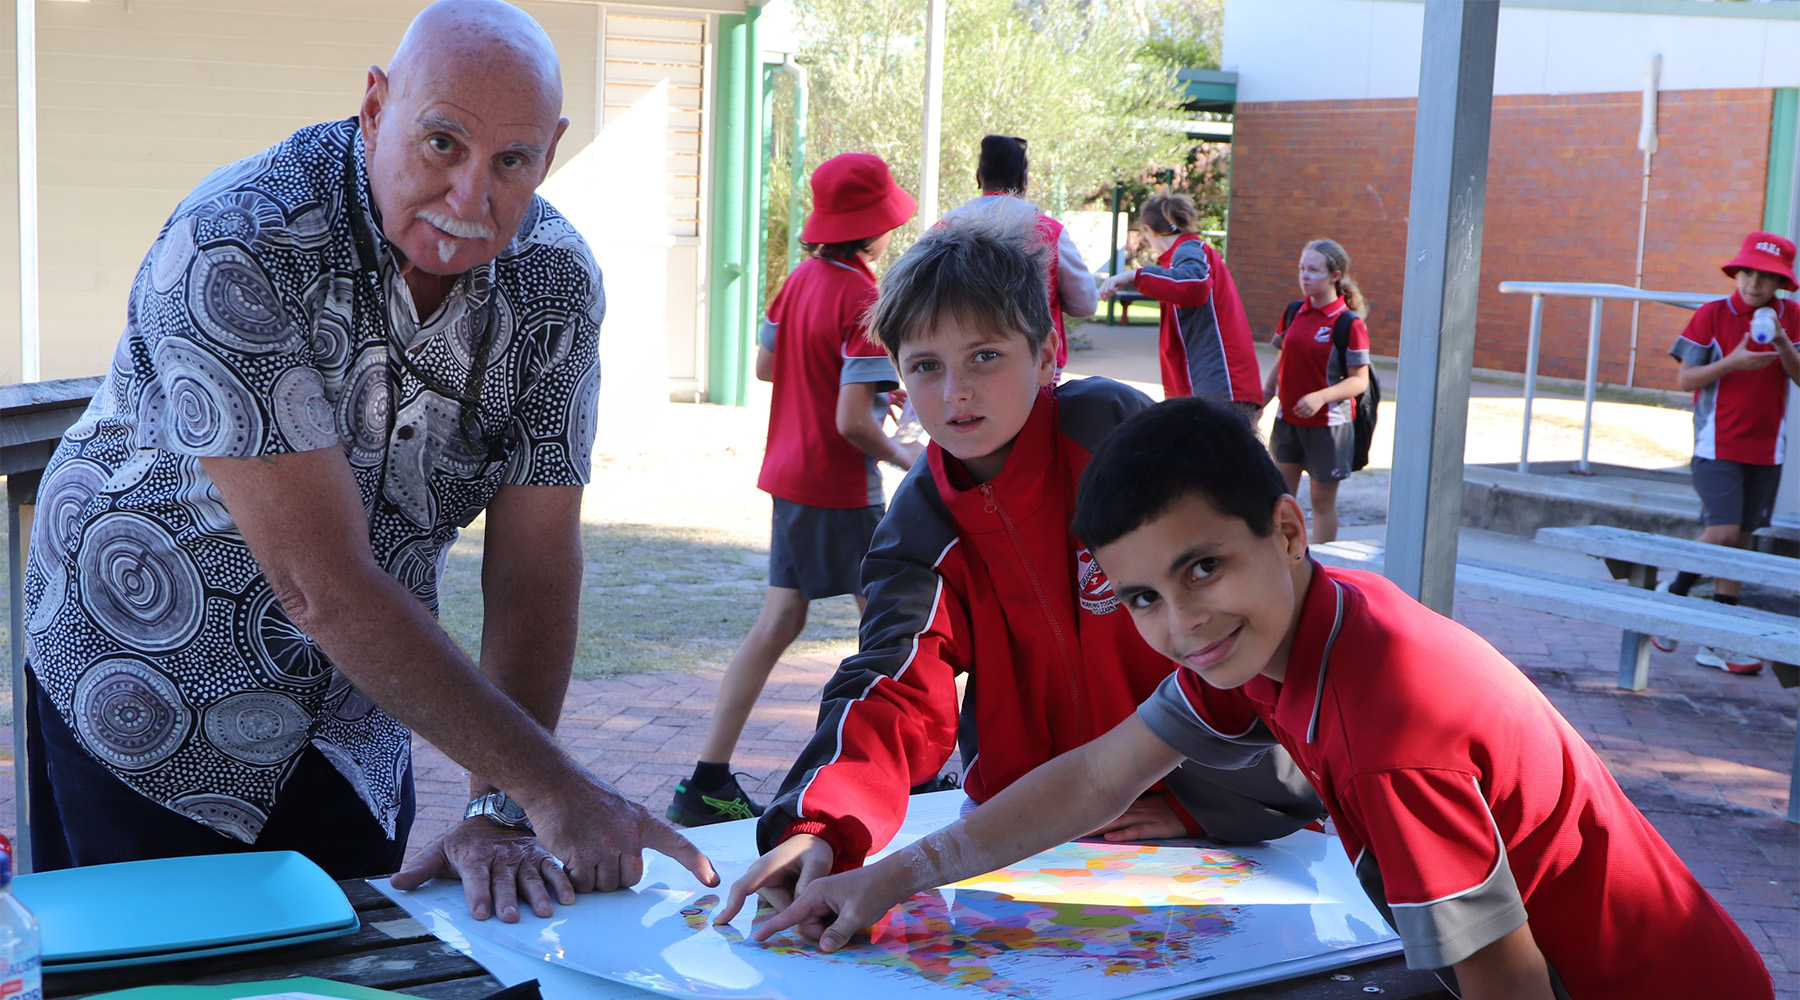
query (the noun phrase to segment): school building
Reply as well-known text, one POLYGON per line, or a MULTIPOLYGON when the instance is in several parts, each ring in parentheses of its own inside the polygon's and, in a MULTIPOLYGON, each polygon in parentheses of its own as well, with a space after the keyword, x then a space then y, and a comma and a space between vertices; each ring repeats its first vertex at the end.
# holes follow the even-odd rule
MULTIPOLYGON (((128 289, 144 253, 179 200, 213 169, 272 145, 300 126, 356 114, 370 65, 385 65, 408 22, 427 0, 37 0, 34 9, 39 296, 38 379, 102 374, 123 326, 128 289)), ((543 194, 574 220, 592 246, 606 277, 610 308, 602 341, 603 402, 741 397, 756 303, 754 253, 764 61, 756 40, 758 9, 742 0, 658 0, 628 4, 578 0, 517 0, 548 30, 561 55, 569 127, 543 194)), ((0 303, 0 385, 24 381, 19 310, 17 33, 10 15, 0 26, 0 303)))
MULTIPOLYGON (((1800 4, 1702 2, 1698 0, 1500 0, 1475 365, 1517 372, 1525 368, 1530 298, 1497 291, 1503 280, 1634 283, 1643 220, 1642 288, 1725 293, 1732 287, 1718 270, 1752 229, 1787 231, 1795 174, 1795 123, 1800 104, 1800 4), (1639 138, 1649 67, 1660 60, 1647 206, 1639 138)), ((1377 354, 1397 355, 1424 4, 1418 0, 1231 0, 1225 7, 1223 69, 1237 73, 1229 262, 1254 324, 1272 327, 1295 290, 1296 259, 1305 240, 1323 235, 1344 243, 1372 307, 1369 328, 1377 354)), ((1691 313, 1664 305, 1644 305, 1634 359, 1629 303, 1605 307, 1599 376, 1603 383, 1673 389, 1676 366, 1665 353, 1691 313)), ((1581 379, 1588 340, 1588 300, 1552 298, 1545 302, 1541 374, 1581 379)))

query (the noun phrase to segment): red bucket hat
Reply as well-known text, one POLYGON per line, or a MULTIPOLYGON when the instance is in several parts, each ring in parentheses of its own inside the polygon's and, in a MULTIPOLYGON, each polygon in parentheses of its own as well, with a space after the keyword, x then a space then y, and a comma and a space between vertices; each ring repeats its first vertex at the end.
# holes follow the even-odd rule
POLYGON ((831 158, 820 165, 812 176, 813 208, 802 231, 801 240, 814 244, 838 243, 872 238, 896 228, 911 218, 917 207, 915 199, 896 184, 886 163, 878 156, 862 153, 848 153, 831 158))
POLYGON ((1777 234, 1766 232, 1753 232, 1746 237, 1737 256, 1721 268, 1725 274, 1735 278, 1738 270, 1747 268, 1774 274, 1781 280, 1782 287, 1790 291, 1797 290, 1794 268, 1797 247, 1794 242, 1777 234))

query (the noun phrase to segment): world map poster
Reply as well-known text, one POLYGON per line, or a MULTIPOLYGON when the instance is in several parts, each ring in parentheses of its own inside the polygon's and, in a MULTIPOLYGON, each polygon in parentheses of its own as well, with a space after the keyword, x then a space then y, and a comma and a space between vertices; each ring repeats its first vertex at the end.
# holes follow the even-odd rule
MULTIPOLYGON (((1199 840, 1118 844, 1085 840, 1068 843, 983 876, 914 896, 844 950, 826 956, 790 932, 757 945, 749 931, 771 911, 743 912, 725 928, 711 926, 724 891, 705 888, 671 860, 649 853, 645 878, 632 891, 585 895, 547 919, 524 913, 517 924, 470 920, 457 883, 432 883, 410 894, 377 886, 449 940, 477 940, 593 977, 673 996, 839 1000, 852 996, 999 998, 1024 997, 1078 1000, 1201 995, 1329 969, 1399 951, 1398 941, 1363 893, 1339 844, 1323 834, 1304 831, 1270 844, 1227 848, 1199 840)), ((729 884, 756 858, 752 820, 687 831, 729 884)), ((915 797, 895 849, 955 819, 965 799, 959 791, 915 797)))

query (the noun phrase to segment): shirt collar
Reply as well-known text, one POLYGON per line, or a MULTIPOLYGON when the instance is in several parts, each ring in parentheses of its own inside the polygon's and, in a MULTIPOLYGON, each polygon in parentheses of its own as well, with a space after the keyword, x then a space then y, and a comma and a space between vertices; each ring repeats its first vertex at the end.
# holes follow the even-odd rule
POLYGON ((1174 243, 1159 258, 1159 266, 1168 267, 1172 265, 1174 254, 1183 243, 1201 239, 1200 235, 1196 233, 1180 233, 1174 243))
POLYGON ((859 254, 847 260, 842 260, 834 258, 820 258, 826 263, 845 270, 860 274, 873 282, 874 278, 873 274, 859 254))
POLYGON ((1316 739, 1331 654, 1344 623, 1348 600, 1347 588, 1328 574, 1324 567, 1313 561, 1311 580, 1305 595, 1284 678, 1281 682, 1259 675, 1244 685, 1246 695, 1263 706, 1285 731, 1304 734, 1304 741, 1311 744, 1316 739))

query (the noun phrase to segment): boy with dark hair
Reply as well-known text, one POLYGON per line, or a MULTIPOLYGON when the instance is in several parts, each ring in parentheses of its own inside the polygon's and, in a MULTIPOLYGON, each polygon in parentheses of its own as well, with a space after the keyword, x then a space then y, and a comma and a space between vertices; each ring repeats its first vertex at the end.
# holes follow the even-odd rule
MULTIPOLYGON (((815 877, 857 866, 892 837, 906 813, 908 789, 933 779, 959 741, 969 797, 982 802, 1053 756, 1089 741, 1125 718, 1170 675, 1171 665, 1143 643, 1080 539, 1068 531, 1076 483, 1094 447, 1126 417, 1150 404, 1141 393, 1105 379, 1085 379, 1050 388, 1055 367, 1040 247, 1030 206, 1020 202, 1012 212, 949 221, 929 231, 886 275, 868 327, 893 357, 932 444, 894 495, 863 568, 866 606, 857 654, 846 659, 825 690, 818 729, 758 827, 759 845, 766 853, 732 889, 724 920, 754 891, 783 904, 815 877), (960 709, 956 681, 959 672, 969 677, 960 709)), ((1117 840, 1204 834, 1223 840, 1257 840, 1282 836, 1321 816, 1321 807, 1284 753, 1277 750, 1248 771, 1170 764, 1148 796, 1132 796, 1088 827, 1117 840)))
POLYGON ((764 460, 757 486, 773 497, 769 582, 760 616, 726 668, 694 772, 676 785, 666 818, 685 827, 749 818, 762 812, 731 773, 729 762, 739 737, 774 665, 804 629, 811 601, 853 593, 861 607, 860 565, 884 510, 878 460, 908 469, 917 453, 916 446, 898 443, 883 432, 886 392, 897 387, 891 361, 864 336, 863 315, 876 296, 876 283, 869 266, 885 254, 894 230, 912 216, 917 202, 895 183, 885 162, 872 154, 848 153, 826 160, 812 175, 813 207, 800 236, 810 256, 791 272, 768 306, 755 361, 757 378, 774 383, 764 460))
MULTIPOLYGON (((1795 290, 1795 243, 1777 234, 1756 231, 1746 236, 1738 255, 1720 269, 1737 285, 1733 295, 1701 306, 1669 351, 1680 364, 1677 385, 1694 393, 1695 443, 1691 468, 1693 485, 1702 503, 1702 542, 1746 548, 1757 529, 1769 524, 1780 481, 1785 449, 1785 416, 1789 381, 1800 385, 1800 356, 1793 339, 1800 336, 1800 309, 1793 300, 1776 297, 1777 289, 1795 290)), ((1759 673, 1762 661, 1733 651, 1700 646, 1694 657, 1698 664, 1741 674, 1759 673)), ((1713 600, 1730 605, 1738 604, 1741 585, 1737 580, 1716 579, 1713 600)), ((1658 588, 1685 596, 1700 576, 1682 571, 1658 588)), ((1655 635, 1652 642, 1665 652, 1675 649, 1674 641, 1655 635)))
POLYGON ((832 951, 912 892, 988 871, 1075 836, 1183 759, 1237 767, 1284 746, 1312 779, 1370 896, 1402 938, 1409 967, 1453 970, 1464 998, 1773 997, 1771 978, 1749 941, 1624 795, 1598 758, 1523 674, 1477 635, 1423 607, 1378 574, 1325 568, 1307 559, 1305 518, 1266 451, 1235 412, 1207 400, 1181 399, 1158 405, 1121 425, 1090 463, 1078 495, 1075 529, 1091 542, 1143 638, 1181 666, 1136 713, 1106 735, 1045 765, 964 819, 862 871, 816 882, 789 910, 758 928, 758 939, 794 925, 832 951))

